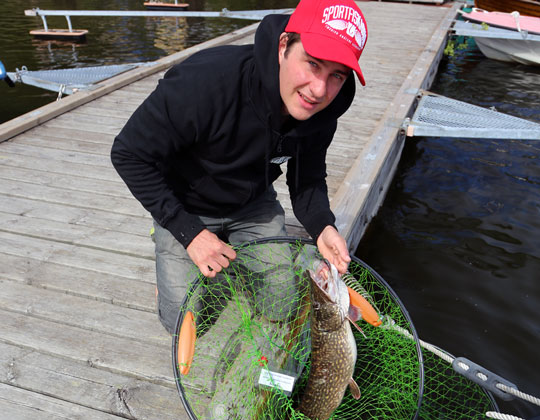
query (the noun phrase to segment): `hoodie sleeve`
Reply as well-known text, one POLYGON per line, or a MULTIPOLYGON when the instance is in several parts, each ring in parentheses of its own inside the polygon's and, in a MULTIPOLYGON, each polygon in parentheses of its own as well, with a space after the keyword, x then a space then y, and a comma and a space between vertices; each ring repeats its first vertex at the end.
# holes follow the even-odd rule
POLYGON ((326 226, 330 225, 335 227, 335 217, 330 208, 326 178, 326 152, 335 131, 336 124, 325 133, 321 133, 319 139, 309 138, 310 147, 306 147, 298 151, 296 158, 289 160, 287 172, 287 181, 294 213, 306 230, 315 241, 326 226), (311 147, 316 143, 320 147, 311 147))
MULTIPOLYGON (((174 78, 167 79, 167 74, 165 79, 161 80, 157 88, 141 105, 134 113, 114 141, 111 152, 111 158, 113 165, 134 196, 160 225, 168 229, 183 246, 187 247, 193 239, 204 227, 198 218, 188 213, 167 183, 160 168, 166 165, 168 159, 195 141, 196 133, 189 112, 189 106, 180 102, 182 97, 190 97, 184 93, 179 94, 180 82, 174 78), (177 116, 173 122, 171 115, 177 116), (177 121, 180 114, 182 122, 177 121)), ((174 73, 174 68, 170 73, 174 73)))

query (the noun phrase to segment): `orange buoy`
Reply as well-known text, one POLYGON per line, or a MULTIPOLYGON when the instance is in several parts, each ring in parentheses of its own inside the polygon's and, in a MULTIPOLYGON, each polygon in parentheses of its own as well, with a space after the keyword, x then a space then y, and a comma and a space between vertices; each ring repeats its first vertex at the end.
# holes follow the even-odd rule
POLYGON ((184 317, 178 338, 178 347, 177 351, 178 367, 182 375, 187 375, 190 369, 194 355, 195 349, 196 329, 194 317, 191 311, 187 311, 184 317))
POLYGON ((348 287, 349 296, 351 305, 352 305, 360 309, 362 315, 362 319, 374 326, 378 326, 382 324, 382 320, 380 318, 378 314, 370 303, 361 295, 350 287, 348 287))

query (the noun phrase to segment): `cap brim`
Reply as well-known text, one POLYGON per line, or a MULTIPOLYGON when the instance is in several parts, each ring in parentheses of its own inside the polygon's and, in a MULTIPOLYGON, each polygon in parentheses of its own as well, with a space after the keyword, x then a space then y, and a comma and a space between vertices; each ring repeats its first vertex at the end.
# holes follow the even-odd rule
POLYGON ((319 34, 309 33, 302 33, 301 38, 302 44, 306 52, 310 55, 316 58, 340 63, 350 68, 355 71, 361 84, 365 86, 365 79, 359 66, 357 58, 350 48, 334 39, 319 34))

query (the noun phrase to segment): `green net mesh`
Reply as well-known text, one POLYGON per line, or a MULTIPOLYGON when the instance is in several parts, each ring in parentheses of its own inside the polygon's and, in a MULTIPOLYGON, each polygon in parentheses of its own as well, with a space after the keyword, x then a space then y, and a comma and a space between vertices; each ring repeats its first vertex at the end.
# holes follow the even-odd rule
MULTIPOLYGON (((185 314, 192 312, 196 331, 195 352, 188 374, 181 374, 178 356, 178 340, 173 340, 173 360, 178 389, 189 416, 194 420, 257 419, 308 419, 295 409, 302 397, 310 370, 310 292, 305 270, 321 259, 312 243, 301 240, 274 239, 267 241, 251 243, 236 249, 237 258, 226 271, 211 279, 203 277, 194 266, 192 285, 183 303, 177 325, 178 336, 185 314)), ((361 399, 355 400, 347 389, 343 400, 331 419, 462 419, 483 418, 487 409, 493 410, 492 401, 482 389, 454 373, 452 369, 434 355, 426 354, 424 363, 412 323, 397 297, 381 277, 358 259, 354 258, 345 277, 346 284, 368 299, 382 316, 383 324, 378 327, 359 321, 365 335, 353 329, 357 347, 357 359, 353 376, 361 391, 361 399), (424 387, 424 365, 427 377, 424 387)))
POLYGON ((451 365, 436 355, 428 351, 424 351, 424 371, 425 379, 422 403, 419 413, 419 418, 425 420, 455 420, 459 419, 486 420, 486 411, 498 411, 498 407, 490 394, 478 385, 457 373, 452 369, 451 365))

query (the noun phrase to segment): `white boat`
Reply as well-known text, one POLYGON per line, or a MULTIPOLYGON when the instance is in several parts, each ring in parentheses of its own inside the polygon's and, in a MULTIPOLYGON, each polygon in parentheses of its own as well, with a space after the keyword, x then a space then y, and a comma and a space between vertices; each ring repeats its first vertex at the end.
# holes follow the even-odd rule
POLYGON ((536 41, 493 38, 476 38, 475 40, 479 49, 486 57, 500 61, 515 62, 527 65, 540 65, 540 40, 536 41))
POLYGON ((479 23, 467 21, 457 21, 454 26, 454 31, 457 35, 472 36, 481 52, 488 58, 508 62, 515 62, 528 65, 540 65, 540 35, 530 33, 524 30, 519 31, 508 29, 504 29, 479 23))

